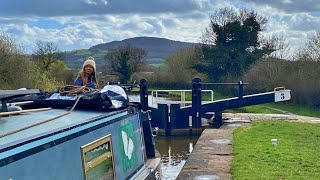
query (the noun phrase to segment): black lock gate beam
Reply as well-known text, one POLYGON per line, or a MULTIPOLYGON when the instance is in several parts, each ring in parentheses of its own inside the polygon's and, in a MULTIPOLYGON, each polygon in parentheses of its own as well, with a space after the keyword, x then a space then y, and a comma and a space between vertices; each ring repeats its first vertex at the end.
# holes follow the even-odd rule
POLYGON ((192 115, 192 124, 195 129, 201 127, 201 117, 208 112, 215 112, 215 119, 213 123, 213 127, 217 128, 221 127, 222 123, 222 111, 227 109, 231 109, 260 104, 274 102, 285 101, 291 99, 291 91, 289 90, 281 89, 278 91, 269 92, 243 96, 244 93, 243 88, 244 83, 241 81, 238 83, 202 83, 203 84, 235 85, 239 85, 238 97, 223 99, 204 104, 201 104, 201 83, 201 79, 195 78, 192 82, 192 105, 191 109, 192 115))

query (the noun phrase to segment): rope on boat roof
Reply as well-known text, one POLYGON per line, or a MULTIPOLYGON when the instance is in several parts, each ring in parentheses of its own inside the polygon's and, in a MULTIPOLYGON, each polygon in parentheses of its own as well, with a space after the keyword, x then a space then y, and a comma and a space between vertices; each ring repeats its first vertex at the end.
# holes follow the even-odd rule
POLYGON ((72 112, 78 103, 80 99, 82 96, 83 95, 79 95, 76 101, 73 106, 69 111, 55 117, 48 119, 44 121, 40 122, 27 126, 23 128, 18 129, 4 134, 2 135, 0 135, 0 138, 2 138, 16 133, 22 131, 36 126, 42 124, 46 123, 59 118, 69 114, 72 112))

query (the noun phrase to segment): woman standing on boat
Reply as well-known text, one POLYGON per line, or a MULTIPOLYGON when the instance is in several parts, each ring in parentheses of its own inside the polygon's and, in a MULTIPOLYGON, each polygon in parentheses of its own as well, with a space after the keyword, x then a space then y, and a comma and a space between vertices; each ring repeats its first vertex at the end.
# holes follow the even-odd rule
POLYGON ((96 65, 93 57, 88 57, 86 61, 84 63, 81 70, 80 69, 79 74, 74 83, 75 86, 84 86, 89 87, 94 89, 98 89, 98 82, 96 76, 96 65))

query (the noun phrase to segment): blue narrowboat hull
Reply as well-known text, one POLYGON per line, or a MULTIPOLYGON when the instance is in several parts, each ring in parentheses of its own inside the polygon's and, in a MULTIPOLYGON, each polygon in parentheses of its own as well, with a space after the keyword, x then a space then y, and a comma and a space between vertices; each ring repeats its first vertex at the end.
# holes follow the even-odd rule
POLYGON ((99 179, 135 179, 148 178, 155 179, 160 178, 160 160, 155 158, 152 164, 147 158, 141 119, 141 113, 136 107, 135 110, 119 110, 111 112, 107 112, 76 110, 72 111, 71 113, 46 123, 40 124, 23 130, 23 127, 29 126, 65 113, 67 111, 60 109, 55 109, 27 114, 10 116, 0 118, 0 179, 10 179, 14 180, 19 179, 29 180, 40 179, 73 179, 77 180, 82 179, 94 179, 94 177, 99 177, 99 179), (109 167, 108 172, 103 172, 97 168, 102 166, 109 167), (1 137, 3 135, 14 131, 18 132, 1 137), (153 165, 151 174, 148 165, 153 165))

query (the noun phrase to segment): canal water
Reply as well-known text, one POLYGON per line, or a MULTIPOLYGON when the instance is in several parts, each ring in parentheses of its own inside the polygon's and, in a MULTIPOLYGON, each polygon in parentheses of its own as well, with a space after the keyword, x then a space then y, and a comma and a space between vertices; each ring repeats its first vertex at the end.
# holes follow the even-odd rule
POLYGON ((156 147, 157 151, 161 154, 162 172, 162 179, 165 180, 175 180, 185 163, 189 155, 192 151, 199 137, 197 136, 178 136, 180 137, 170 136, 172 137, 157 136, 156 139, 156 147))
MULTIPOLYGON (((200 136, 170 136, 172 137, 157 136, 155 141, 156 143, 156 150, 160 153, 161 157, 162 169, 162 180, 175 180, 185 163, 189 155, 192 151, 199 137, 200 136)), ((172 103, 177 103, 167 98, 158 97, 157 101, 163 103, 171 104, 172 103)), ((140 102, 140 98, 139 95, 129 95, 129 102, 140 102)), ((155 99, 150 96, 148 96, 148 102, 149 106, 156 107, 158 106, 153 102, 155 99)))

